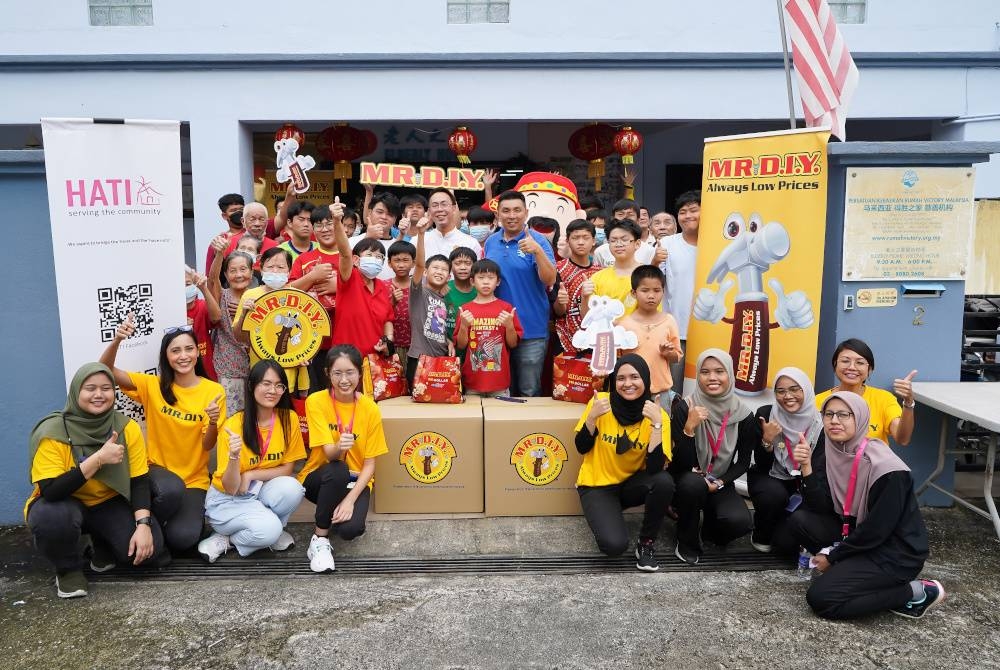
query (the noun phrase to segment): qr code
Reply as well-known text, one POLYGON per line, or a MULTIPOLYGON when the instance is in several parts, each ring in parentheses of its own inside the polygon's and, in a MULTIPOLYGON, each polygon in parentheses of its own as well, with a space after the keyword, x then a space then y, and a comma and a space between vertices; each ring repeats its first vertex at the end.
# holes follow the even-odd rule
MULTIPOLYGON (((145 416, 143 406, 139 403, 133 400, 123 393, 120 388, 116 387, 116 400, 115 405, 117 410, 129 418, 134 420, 142 426, 144 423, 145 416)), ((143 371, 146 374, 155 375, 158 371, 155 368, 143 371)))
POLYGON ((97 293, 101 342, 110 342, 114 337, 117 327, 126 320, 129 313, 134 314, 136 330, 134 336, 147 336, 153 334, 153 293, 151 284, 146 283, 124 286, 98 288, 97 293))

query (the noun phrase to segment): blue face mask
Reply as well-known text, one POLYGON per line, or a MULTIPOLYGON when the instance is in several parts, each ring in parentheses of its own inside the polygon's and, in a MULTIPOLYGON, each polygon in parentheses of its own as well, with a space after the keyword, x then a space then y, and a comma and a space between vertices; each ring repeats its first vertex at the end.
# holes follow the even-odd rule
POLYGON ((360 257, 359 264, 359 270, 367 279, 373 279, 378 276, 382 269, 384 263, 380 259, 370 256, 360 257))
POLYGON ((196 285, 192 284, 185 287, 186 299, 187 302, 190 302, 196 299, 199 294, 199 291, 196 285))
POLYGON ((262 272, 261 277, 262 280, 265 285, 272 289, 279 289, 285 286, 288 280, 288 273, 270 272, 262 272))
POLYGON ((479 242, 483 242, 491 234, 491 226, 487 225, 478 224, 470 226, 469 231, 470 235, 479 242))
POLYGON ((470 229, 468 221, 466 219, 462 219, 461 223, 459 227, 460 232, 467 234, 469 234, 470 229))
POLYGON ((595 237, 597 247, 606 243, 606 236, 605 232, 603 228, 596 228, 595 237))

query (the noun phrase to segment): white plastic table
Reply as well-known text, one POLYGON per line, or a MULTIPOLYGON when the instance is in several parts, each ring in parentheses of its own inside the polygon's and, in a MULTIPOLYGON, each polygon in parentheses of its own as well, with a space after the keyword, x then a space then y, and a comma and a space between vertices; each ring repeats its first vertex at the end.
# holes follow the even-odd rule
POLYGON ((1000 435, 1000 382, 913 382, 913 392, 915 400, 943 413, 937 466, 915 492, 919 496, 926 488, 931 487, 993 522, 996 534, 1000 539, 1000 518, 992 493, 994 469, 1000 435), (988 439, 983 493, 987 509, 980 508, 937 485, 934 480, 943 473, 947 454, 978 453, 960 449, 949 449, 947 444, 948 426, 948 416, 971 421, 991 432, 988 439))

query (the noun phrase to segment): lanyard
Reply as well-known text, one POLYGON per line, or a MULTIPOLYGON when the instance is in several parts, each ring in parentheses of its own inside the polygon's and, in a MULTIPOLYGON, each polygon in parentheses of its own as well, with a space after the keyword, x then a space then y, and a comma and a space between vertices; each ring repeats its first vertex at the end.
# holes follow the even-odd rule
POLYGON ((268 429, 268 433, 266 439, 264 439, 259 424, 257 428, 258 443, 260 452, 259 456, 260 458, 260 462, 263 462, 269 448, 270 443, 274 433, 274 417, 273 414, 267 427, 268 429))
MULTIPOLYGON (((868 438, 864 438, 860 444, 855 455, 846 492, 844 501, 843 514, 844 518, 849 517, 856 490, 857 480, 859 465, 863 457, 864 452, 868 442, 868 438)), ((849 523, 845 522, 842 526, 842 535, 845 540, 849 532, 849 523)))
POLYGON ((711 458, 706 470, 706 474, 710 474, 712 470, 715 460, 721 448, 730 414, 727 412, 723 417, 719 431, 714 439, 707 425, 705 429, 710 445, 712 451, 711 458))
MULTIPOLYGON (((333 396, 333 392, 331 389, 331 399, 337 423, 337 427, 338 433, 342 435, 345 434, 345 429, 338 411, 337 410, 336 401, 333 396)), ((357 402, 355 398, 355 402, 352 405, 352 411, 350 421, 346 427, 346 433, 353 433, 353 428, 355 417, 357 402)))
POLYGON ((788 456, 791 464, 792 464, 793 470, 798 471, 799 469, 799 465, 795 459, 793 453, 793 445, 787 437, 783 435, 783 440, 785 444, 788 456))

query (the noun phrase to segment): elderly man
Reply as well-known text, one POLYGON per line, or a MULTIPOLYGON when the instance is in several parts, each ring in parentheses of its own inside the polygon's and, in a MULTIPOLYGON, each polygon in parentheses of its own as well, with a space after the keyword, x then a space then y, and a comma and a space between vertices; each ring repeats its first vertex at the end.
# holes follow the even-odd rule
POLYGON ((242 217, 243 232, 230 236, 229 244, 225 252, 226 257, 235 251, 241 238, 246 234, 261 241, 260 253, 262 254, 271 248, 278 246, 278 242, 265 236, 268 218, 267 208, 260 202, 251 202, 243 208, 242 217))

